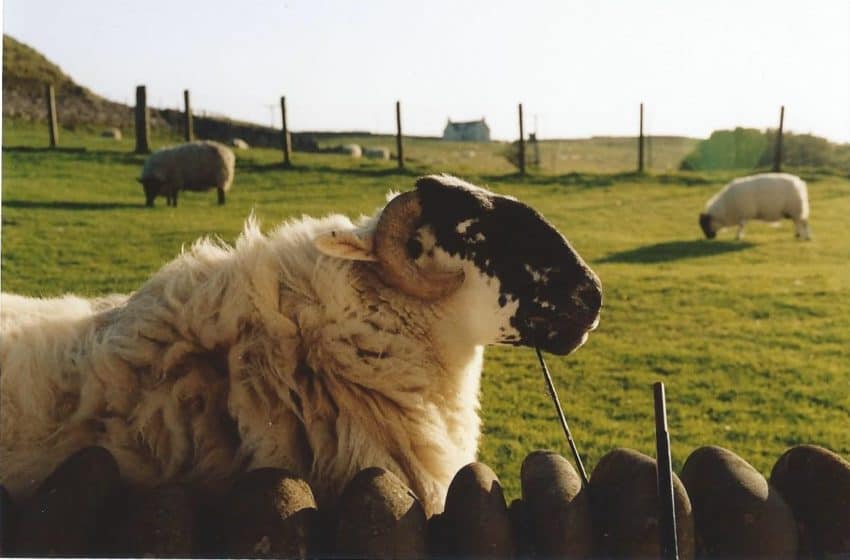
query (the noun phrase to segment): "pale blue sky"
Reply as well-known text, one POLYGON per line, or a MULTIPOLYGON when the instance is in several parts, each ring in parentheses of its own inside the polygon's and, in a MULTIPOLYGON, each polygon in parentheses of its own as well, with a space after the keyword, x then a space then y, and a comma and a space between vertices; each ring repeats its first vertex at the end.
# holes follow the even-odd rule
POLYGON ((151 104, 179 108, 183 89, 191 89, 194 108, 267 124, 280 95, 287 95, 290 126, 293 130, 339 129, 394 130, 394 101, 402 100, 406 133, 440 135, 447 119, 462 120, 486 117, 495 138, 516 137, 516 102, 524 102, 528 130, 534 130, 535 115, 541 138, 635 133, 638 103, 645 101, 647 132, 705 137, 715 128, 777 126, 780 105, 786 105, 786 127, 796 132, 809 132, 850 143, 850 0, 769 0, 537 1, 515 2, 444 0, 413 1, 195 0, 4 0, 4 31, 41 51, 78 82, 111 99, 132 103, 136 84, 146 84, 151 104))

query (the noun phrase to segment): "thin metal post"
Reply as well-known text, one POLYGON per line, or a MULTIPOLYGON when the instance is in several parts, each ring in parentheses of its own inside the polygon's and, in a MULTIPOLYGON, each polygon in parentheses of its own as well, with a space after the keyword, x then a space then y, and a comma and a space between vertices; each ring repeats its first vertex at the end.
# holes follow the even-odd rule
POLYGON ((657 480, 659 504, 659 535, 663 559, 678 560, 678 548, 676 522, 669 434, 666 413, 665 388, 663 382, 658 382, 653 385, 655 410, 656 445, 657 463, 657 480))
POLYGON ((523 122, 523 110, 522 103, 518 104, 519 128, 519 166, 521 175, 525 175, 526 170, 525 165, 525 146, 523 122))

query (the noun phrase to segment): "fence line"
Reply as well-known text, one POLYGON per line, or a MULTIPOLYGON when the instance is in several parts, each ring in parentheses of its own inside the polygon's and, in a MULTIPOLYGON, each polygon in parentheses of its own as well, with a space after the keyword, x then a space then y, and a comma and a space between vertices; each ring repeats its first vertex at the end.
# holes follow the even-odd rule
MULTIPOLYGON (((150 153, 150 114, 147 105, 146 85, 137 85, 136 90, 135 121, 135 153, 143 154, 150 153)), ((639 126, 637 138, 637 173, 643 173, 647 167, 646 161, 647 147, 651 150, 652 137, 645 134, 644 125, 644 102, 639 104, 639 126)), ((55 148, 58 144, 58 119, 53 85, 45 84, 45 92, 48 120, 50 148, 55 148)), ((281 129, 280 142, 283 154, 283 167, 292 167, 291 154, 293 147, 292 133, 288 130, 287 121, 286 99, 284 95, 280 98, 281 116, 281 129)), ((192 141, 196 134, 196 126, 192 111, 190 99, 190 90, 183 90, 184 104, 183 111, 175 114, 181 115, 185 141, 192 141)), ((518 114, 519 136, 517 142, 519 155, 517 163, 520 175, 526 175, 526 142, 524 126, 523 103, 518 103, 518 114)), ((399 168, 403 169, 405 165, 401 111, 401 101, 395 101, 396 123, 396 156, 399 168)), ((780 109, 780 117, 773 161, 773 171, 780 171, 783 163, 783 144, 784 116, 785 108, 783 104, 780 109)), ((535 148, 539 150, 537 134, 533 133, 535 148)), ((159 112, 164 116, 171 110, 163 109, 159 112)), ((296 145, 294 149, 306 149, 303 142, 300 148, 296 145)), ((223 121, 228 119, 216 119, 211 117, 207 120, 223 121)), ((258 124, 249 127, 267 129, 258 124)), ((652 167, 652 154, 649 153, 650 165, 652 167)), ((539 152, 535 157, 539 167, 539 152)), ((206 126, 208 133, 211 126, 206 126)), ((166 117, 167 122, 174 124, 166 117)))

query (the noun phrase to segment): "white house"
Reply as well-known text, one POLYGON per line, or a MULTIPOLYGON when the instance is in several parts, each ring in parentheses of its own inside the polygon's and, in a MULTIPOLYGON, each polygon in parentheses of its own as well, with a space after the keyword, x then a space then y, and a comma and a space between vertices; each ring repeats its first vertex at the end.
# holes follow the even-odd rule
POLYGON ((452 122, 449 118, 443 134, 443 140, 466 141, 482 141, 486 142, 490 141, 490 130, 483 117, 481 120, 462 122, 452 122))

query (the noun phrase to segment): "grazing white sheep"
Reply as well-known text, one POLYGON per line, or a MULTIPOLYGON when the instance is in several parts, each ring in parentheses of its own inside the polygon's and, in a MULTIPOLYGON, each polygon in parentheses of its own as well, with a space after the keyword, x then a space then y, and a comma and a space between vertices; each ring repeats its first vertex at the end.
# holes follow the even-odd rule
POLYGON ((367 158, 371 159, 390 160, 390 152, 388 148, 384 147, 364 147, 363 150, 363 156, 367 158))
POLYGON ((204 191, 214 188, 218 189, 218 204, 225 204, 225 193, 229 191, 235 173, 235 156, 232 150, 222 144, 211 141, 196 141, 158 150, 150 155, 146 161, 139 181, 143 184, 147 206, 152 206, 157 195, 165 196, 169 205, 176 207, 179 190, 204 191))
POLYGON ((497 195, 447 175, 419 178, 414 190, 394 197, 383 210, 356 223, 341 215, 287 222, 266 236, 251 218, 233 248, 205 238, 158 271, 133 294, 90 301, 74 297, 41 300, 3 294, 0 353, 0 480, 13 495, 26 495, 66 457, 86 445, 102 445, 116 457, 125 478, 148 486, 178 479, 212 485, 242 470, 269 466, 287 468, 309 480, 321 502, 332 502, 345 484, 364 467, 377 466, 393 471, 420 497, 429 514, 442 510, 447 486, 458 469, 476 458, 479 433, 479 384, 485 344, 538 345, 551 352, 565 355, 580 346, 597 323, 602 300, 600 282, 562 235, 537 212, 513 198, 497 195))
POLYGON ((349 156, 353 158, 359 158, 363 155, 363 151, 360 145, 356 144, 346 144, 335 148, 335 151, 349 156))
POLYGON ((100 135, 102 138, 107 138, 119 141, 122 139, 122 134, 121 129, 114 127, 103 130, 100 135))
POLYGON ((746 221, 754 219, 770 222, 776 222, 784 218, 793 220, 797 237, 807 240, 811 237, 808 223, 809 207, 806 183, 798 177, 787 173, 765 173, 736 179, 728 184, 708 201, 704 212, 699 215, 699 223, 706 237, 710 239, 716 236, 717 231, 725 227, 738 226, 736 239, 742 239, 746 221))

